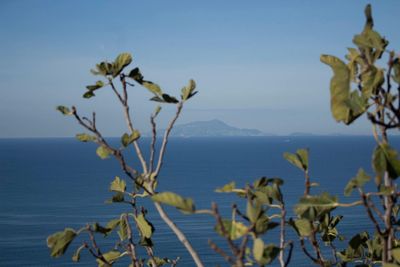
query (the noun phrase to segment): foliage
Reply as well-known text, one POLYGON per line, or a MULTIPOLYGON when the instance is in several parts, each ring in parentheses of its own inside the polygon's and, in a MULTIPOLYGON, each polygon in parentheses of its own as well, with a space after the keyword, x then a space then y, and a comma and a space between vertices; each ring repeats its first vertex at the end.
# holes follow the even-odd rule
POLYGON ((121 147, 112 147, 97 128, 95 113, 89 118, 80 116, 75 107, 58 106, 57 110, 64 115, 73 117, 88 132, 75 135, 80 142, 95 142, 98 146, 96 153, 102 159, 113 157, 119 162, 128 180, 115 177, 110 186, 113 195, 108 203, 123 203, 129 205, 129 210, 103 226, 95 222, 76 230, 67 228, 48 237, 47 242, 52 257, 62 256, 78 235, 87 234, 90 241, 85 241, 77 248, 72 261, 79 261, 82 250, 88 250, 99 266, 111 266, 125 256, 129 258, 133 267, 150 266, 177 265, 179 258, 156 257, 152 237, 156 227, 148 220, 146 208, 139 205, 141 198, 150 198, 160 216, 171 229, 190 254, 196 266, 203 266, 202 261, 185 236, 163 209, 163 205, 173 206, 185 214, 207 214, 215 219, 215 232, 228 243, 225 250, 210 239, 208 245, 231 266, 264 266, 279 260, 280 267, 289 265, 294 246, 298 246, 311 263, 322 266, 372 266, 379 263, 385 266, 400 266, 400 241, 397 237, 400 223, 397 185, 395 181, 400 175, 400 159, 397 151, 389 144, 388 131, 392 129, 400 129, 400 61, 395 52, 387 50, 388 43, 374 28, 371 8, 368 4, 365 10, 366 23, 362 32, 352 38, 356 48, 348 48, 346 62, 334 56, 322 54, 321 61, 331 67, 333 74, 330 85, 332 116, 337 121, 349 125, 365 114, 373 127, 373 135, 377 144, 372 156, 376 191, 366 192, 367 184, 371 182, 371 175, 360 169, 343 190, 346 197, 357 191, 361 200, 349 203, 340 202, 338 197, 327 192, 313 194, 312 189, 317 183, 311 182, 309 149, 300 149, 293 153, 284 153, 283 157, 304 174, 305 187, 303 195, 294 207, 294 217, 287 218, 287 209, 281 189, 284 183, 283 179, 263 177, 241 187, 232 182, 216 189, 217 193, 236 194, 239 203, 232 206, 230 218, 224 218, 219 211, 217 204, 213 202, 210 209, 198 209, 191 198, 186 198, 175 193, 157 191, 158 177, 161 170, 170 132, 179 116, 186 101, 196 94, 196 83, 192 80, 182 89, 180 99, 168 94, 158 85, 145 79, 138 67, 125 71, 133 60, 130 54, 122 53, 112 62, 101 62, 92 70, 92 74, 102 77, 92 85, 87 86, 83 98, 92 98, 102 90, 111 89, 122 106, 129 131, 121 135, 121 147), (139 142, 141 134, 134 126, 130 114, 128 100, 128 87, 141 85, 152 94, 150 100, 163 104, 176 105, 176 113, 170 121, 162 139, 160 150, 156 153, 155 145, 157 138, 156 118, 162 108, 158 105, 150 118, 153 133, 149 161, 144 160, 139 142), (336 214, 339 209, 352 207, 358 205, 363 207, 374 228, 374 234, 367 231, 357 233, 347 239, 339 233, 338 226, 345 218, 336 214), (105 253, 97 246, 96 237, 113 235, 118 237, 114 248, 105 253), (141 170, 130 167, 124 159, 128 149, 133 149, 141 164, 141 170), (279 236, 279 244, 267 243, 267 234, 272 231, 279 236), (286 232, 290 229, 296 233, 298 240, 286 240, 286 232), (388 58, 387 68, 380 67, 379 62, 386 54, 388 58), (122 88, 118 90, 114 82, 118 77, 122 88), (393 89, 394 83, 398 89, 393 89))

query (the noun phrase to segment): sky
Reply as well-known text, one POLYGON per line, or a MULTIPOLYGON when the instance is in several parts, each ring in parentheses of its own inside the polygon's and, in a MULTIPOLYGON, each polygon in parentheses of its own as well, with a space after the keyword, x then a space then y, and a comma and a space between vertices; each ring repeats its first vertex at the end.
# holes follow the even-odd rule
MULTIPOLYGON (((23 0, 0 0, 0 137, 67 137, 83 131, 71 117, 64 117, 54 110, 57 105, 76 105, 82 116, 96 110, 99 129, 107 136, 119 136, 126 131, 121 110, 110 89, 102 89, 93 99, 82 99, 85 87, 99 79, 90 73, 95 64, 105 60, 112 61, 121 51, 133 54, 132 68, 139 67, 146 78, 158 84, 167 92, 178 96, 181 88, 192 78, 196 81, 199 93, 185 105, 179 124, 199 120, 220 119, 233 126, 244 128, 256 128, 268 133, 284 135, 296 132, 305 132, 317 134, 370 134, 371 128, 364 117, 349 127, 335 122, 330 114, 329 99, 329 84, 332 73, 329 67, 319 61, 320 54, 330 54, 343 58, 354 34, 361 32, 364 24, 364 8, 368 1, 247 1, 221 0, 185 1, 87 0, 83 1, 23 0)), ((399 19, 400 1, 371 1, 376 29, 390 41, 389 49, 400 50, 399 19)), ((157 104, 147 100, 152 96, 146 89, 136 86, 130 89, 130 101, 135 127, 144 132, 149 129, 149 115, 157 104)), ((172 105, 166 105, 159 119, 159 127, 164 127, 174 111, 172 105)))

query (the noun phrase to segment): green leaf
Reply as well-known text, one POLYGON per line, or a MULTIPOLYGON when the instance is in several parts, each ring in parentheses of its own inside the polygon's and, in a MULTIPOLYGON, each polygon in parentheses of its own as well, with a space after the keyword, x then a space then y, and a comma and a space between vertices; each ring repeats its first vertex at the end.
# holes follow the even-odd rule
POLYGON ((354 188, 362 188, 369 180, 370 182, 371 177, 367 175, 365 171, 361 168, 360 168, 356 176, 357 177, 352 178, 346 186, 344 190, 344 194, 347 196, 350 196, 354 188))
POLYGON ((153 114, 155 114, 152 116, 156 117, 160 112, 162 108, 160 108, 162 107, 158 105, 155 110, 153 114))
POLYGON ((127 146, 135 141, 140 138, 140 132, 136 130, 134 130, 132 134, 128 135, 130 134, 124 133, 124 134, 121 138, 121 142, 124 147, 128 147, 127 146))
POLYGON ((296 152, 296 153, 300 159, 303 166, 304 170, 307 170, 308 168, 308 149, 298 149, 296 152))
POLYGON ((108 263, 103 262, 101 259, 96 259, 97 264, 98 262, 98 267, 109 267, 117 260, 118 260, 121 255, 121 253, 117 250, 112 250, 108 252, 103 254, 103 256, 108 263))
POLYGON ((152 200, 156 202, 159 202, 168 205, 173 206, 185 213, 192 213, 196 210, 195 209, 192 199, 188 198, 184 198, 172 192, 161 192, 163 193, 159 193, 152 196, 152 200))
MULTIPOLYGON (((248 229, 243 223, 235 221, 224 219, 222 221, 225 232, 231 240, 235 240, 240 238, 247 233, 248 229)), ((224 236, 221 225, 217 224, 215 228, 215 231, 222 236, 224 236)))
POLYGON ((89 135, 89 134, 82 133, 80 134, 76 134, 76 139, 82 142, 87 142, 96 140, 96 137, 94 136, 89 135))
POLYGON ((111 63, 107 62, 101 62, 100 64, 96 64, 96 68, 91 70, 92 74, 97 75, 105 76, 110 75, 113 73, 113 65, 111 63))
POLYGON ((139 214, 136 218, 135 216, 135 220, 140 231, 143 237, 147 238, 151 238, 152 234, 154 229, 151 223, 147 221, 143 214, 139 214))
POLYGON ((120 218, 119 229, 118 234, 120 238, 121 241, 128 239, 128 227, 127 220, 126 220, 124 215, 123 214, 120 218))
POLYGON ((332 196, 328 193, 322 193, 321 195, 311 196, 306 196, 301 198, 299 202, 295 207, 294 211, 300 218, 304 218, 312 221, 317 219, 334 209, 339 205, 336 197, 332 196))
POLYGON ((265 246, 263 241, 259 238, 254 239, 253 250, 253 255, 255 260, 261 265, 265 265, 269 264, 276 258, 280 251, 280 249, 274 245, 272 244, 265 246))
POLYGON ((373 166, 373 167, 378 176, 382 177, 384 172, 387 171, 389 175, 392 179, 396 179, 400 174, 400 161, 398 158, 398 154, 396 150, 392 148, 387 144, 382 144, 377 146, 373 154, 373 160, 372 158, 373 166))
POLYGON ((119 192, 124 193, 126 189, 126 182, 118 177, 117 175, 114 180, 112 182, 110 188, 111 191, 119 192))
POLYGON ((400 84, 400 62, 398 58, 393 65, 393 70, 394 74, 392 76, 393 80, 397 83, 400 84))
POLYGON ((264 243, 262 239, 261 238, 257 238, 254 240, 253 247, 253 253, 254 259, 258 262, 262 260, 264 251, 264 243))
POLYGON ((151 265, 151 261, 149 260, 148 259, 147 265, 150 267, 157 267, 162 266, 171 262, 166 258, 153 257, 154 261, 156 265, 156 266, 151 265))
POLYGON ((63 232, 57 232, 47 238, 47 245, 50 249, 52 258, 53 257, 58 257, 64 254, 66 250, 70 244, 77 235, 77 234, 74 229, 69 228, 65 228, 63 232))
POLYGON ((392 255, 395 260, 399 263, 400 263, 400 248, 395 248, 393 249, 392 250, 392 255))
POLYGON ((120 192, 116 192, 116 194, 112 196, 112 198, 108 200, 104 201, 108 204, 115 203, 120 203, 124 201, 124 194, 120 192))
POLYGON ((120 53, 114 61, 113 66, 113 74, 112 72, 113 77, 115 77, 119 75, 125 67, 131 63, 132 61, 132 56, 128 53, 120 53))
POLYGON ((216 189, 215 192, 219 192, 219 193, 223 192, 228 193, 233 192, 233 189, 234 191, 236 185, 234 181, 233 181, 229 183, 224 185, 223 187, 219 188, 216 189))
POLYGON ((189 98, 193 96, 196 92, 194 92, 196 85, 195 81, 191 79, 186 87, 183 87, 181 91, 182 91, 181 95, 181 99, 184 101, 188 100, 189 98))
POLYGON ((72 114, 71 110, 67 107, 63 106, 59 105, 61 106, 57 106, 56 109, 64 115, 72 115, 72 114))
POLYGON ((385 80, 384 77, 384 73, 383 69, 377 68, 374 66, 369 66, 368 71, 364 71, 361 75, 362 87, 362 93, 365 98, 369 98, 372 94, 376 94, 379 88, 381 87, 385 80))
POLYGON ((164 93, 163 95, 162 93, 162 96, 163 100, 167 103, 178 103, 179 101, 174 97, 164 93))
POLYGON ((350 87, 351 75, 350 70, 346 64, 338 58, 333 56, 327 55, 322 55, 320 59, 324 63, 330 66, 334 73, 330 83, 331 103, 331 111, 333 116, 336 121, 340 122, 344 122, 345 124, 349 124, 354 120, 350 116, 349 112, 350 110, 346 102, 350 96, 350 87))
POLYGON ((92 92, 94 91, 88 91, 84 93, 83 96, 83 97, 88 99, 89 98, 93 97, 96 95, 92 92))
POLYGON ((293 165, 297 167, 302 170, 304 170, 303 165, 297 154, 293 154, 288 152, 285 152, 283 155, 283 157, 293 165))
POLYGON ((157 96, 162 95, 162 91, 159 85, 156 84, 150 81, 142 81, 141 85, 157 96))
POLYGON ((313 229, 312 226, 311 222, 307 219, 297 219, 299 220, 294 220, 289 221, 289 224, 295 229, 299 236, 303 237, 307 237, 311 235, 313 229))
POLYGON ((293 165, 299 168, 304 171, 307 171, 308 169, 308 150, 306 149, 300 149, 296 151, 296 154, 294 154, 286 152, 283 154, 284 158, 288 161, 293 165))
POLYGON ((261 204, 256 201, 255 201, 254 205, 253 203, 249 198, 247 202, 246 214, 250 221, 251 222, 253 223, 257 221, 261 214, 262 210, 261 204))
POLYGON ((139 68, 134 68, 133 71, 132 69, 128 75, 129 78, 133 79, 140 84, 143 82, 143 76, 140 71, 139 68))
POLYGON ((105 159, 109 157, 109 155, 113 152, 111 151, 106 147, 104 146, 99 146, 96 151, 97 155, 102 159, 105 159))
POLYGON ((103 87, 105 86, 103 85, 105 85, 103 81, 100 80, 96 82, 95 85, 90 85, 86 86, 87 90, 90 91, 94 91, 103 87))
POLYGON ((97 223, 93 224, 93 231, 103 234, 105 236, 109 235, 115 228, 119 226, 120 222, 120 219, 116 219, 109 221, 105 227, 104 227, 97 223))

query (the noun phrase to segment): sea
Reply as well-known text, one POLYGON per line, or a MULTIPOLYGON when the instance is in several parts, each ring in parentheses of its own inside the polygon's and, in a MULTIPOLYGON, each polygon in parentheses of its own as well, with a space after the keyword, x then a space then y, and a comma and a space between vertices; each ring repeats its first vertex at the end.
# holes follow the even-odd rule
MULTIPOLYGON (((79 263, 72 262, 71 258, 75 249, 89 238, 84 235, 74 240, 64 256, 52 259, 46 244, 46 237, 67 227, 78 229, 89 223, 105 223, 132 209, 128 204, 106 204, 112 195, 108 187, 116 175, 127 181, 129 189, 132 185, 120 169, 118 162, 113 159, 102 160, 95 155, 96 145, 91 143, 82 143, 72 138, 39 138, 35 139, 0 139, 0 266, 98 266, 88 251, 83 251, 79 263)), ((232 218, 231 207, 235 202, 244 210, 243 199, 231 194, 216 193, 215 189, 234 180, 239 187, 262 177, 279 177, 284 180, 283 191, 289 217, 293 216, 293 207, 305 190, 302 172, 287 162, 282 156, 284 152, 294 152, 300 148, 308 148, 310 152, 309 164, 311 180, 320 184, 311 193, 329 192, 338 196, 341 203, 348 203, 358 200, 357 193, 345 198, 342 192, 349 179, 355 176, 359 168, 364 168, 372 177, 371 156, 376 144, 371 136, 268 136, 262 137, 198 138, 171 138, 168 144, 165 160, 159 179, 159 191, 172 191, 186 197, 191 197, 197 209, 209 209, 212 202, 216 202, 224 218, 232 218)), ((212 240, 224 249, 228 249, 227 244, 214 232, 215 220, 208 215, 185 215, 169 207, 165 207, 169 214, 186 235, 197 251, 206 266, 230 266, 208 246, 208 241, 212 240)), ((153 239, 156 256, 175 259, 179 257, 178 266, 195 266, 185 249, 155 211, 150 201, 139 199, 137 204, 148 210, 148 217, 155 229, 153 239)), ((345 247, 351 236, 362 231, 374 231, 362 207, 336 209, 333 213, 345 215, 337 230, 348 239, 336 242, 338 250, 345 247)), ((312 266, 311 262, 305 258, 300 249, 294 230, 287 228, 287 240, 293 240, 295 246, 290 266, 312 266)), ((112 249, 119 237, 114 233, 107 237, 95 235, 103 253, 112 249)), ((127 149, 127 160, 133 167, 141 170, 132 150, 127 149)), ((263 236, 265 243, 277 243, 277 230, 263 236)), ((148 158, 149 139, 141 138, 140 145, 148 158)), ((400 150, 400 137, 391 137, 391 145, 400 150)), ((128 262, 123 260, 114 266, 127 266, 128 262)), ((112 138, 111 143, 118 146, 119 139, 112 138)), ((279 266, 276 259, 271 266, 279 266)), ((331 257, 330 252, 326 250, 326 257, 331 257)), ((368 186, 373 189, 373 182, 368 186)))

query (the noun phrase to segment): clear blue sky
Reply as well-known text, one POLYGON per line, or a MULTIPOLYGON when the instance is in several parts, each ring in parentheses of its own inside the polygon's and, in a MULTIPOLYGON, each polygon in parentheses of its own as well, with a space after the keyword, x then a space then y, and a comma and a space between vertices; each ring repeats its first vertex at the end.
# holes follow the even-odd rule
MULTIPOLYGON (((146 78, 158 83, 168 92, 177 94, 191 77, 197 81, 199 93, 186 107, 180 123, 217 118, 237 127, 257 128, 266 132, 285 134, 293 132, 369 134, 370 128, 367 123, 358 123, 350 128, 334 122, 329 112, 329 82, 331 75, 330 69, 318 61, 321 53, 344 56, 354 34, 362 30, 364 23, 363 10, 368 1, 161 1, 105 1, 1 0, 0 8, 0 137, 30 137, 71 136, 81 131, 74 121, 55 112, 55 106, 60 104, 69 105, 75 104, 84 112, 98 111, 99 127, 108 135, 118 135, 124 131, 120 109, 115 101, 110 101, 112 94, 107 89, 98 93, 98 97, 88 100, 80 98, 86 86, 98 79, 88 72, 97 62, 113 59, 120 52, 131 52, 134 57, 134 64, 140 67, 146 78)), ((371 1, 376 29, 391 41, 389 48, 400 51, 399 17, 400 1, 371 1)), ((156 104, 146 101, 150 96, 145 89, 134 87, 131 97, 136 124, 144 132, 148 127, 148 114, 156 104)), ((172 110, 166 108, 162 119, 171 115, 172 110)))

